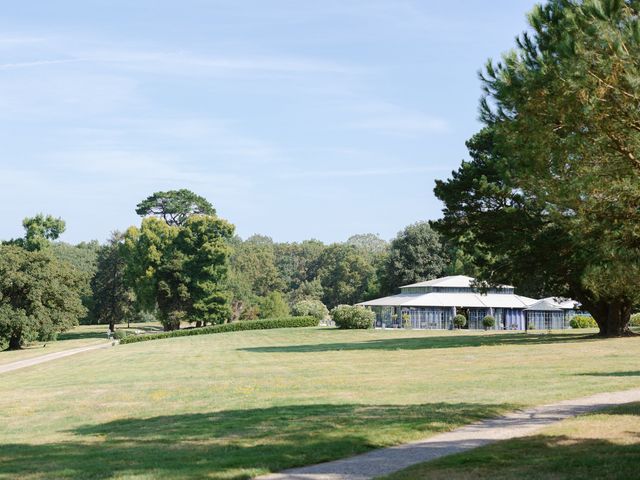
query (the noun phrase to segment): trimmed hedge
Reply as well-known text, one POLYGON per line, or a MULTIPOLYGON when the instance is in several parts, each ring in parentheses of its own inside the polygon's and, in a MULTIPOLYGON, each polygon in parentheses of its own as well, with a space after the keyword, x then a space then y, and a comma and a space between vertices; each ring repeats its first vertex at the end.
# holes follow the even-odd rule
POLYGON ((135 336, 129 335, 121 340, 119 344, 126 344, 154 340, 186 336, 202 335, 249 330, 256 330, 280 328, 286 328, 309 327, 318 326, 318 321, 315 317, 306 316, 304 317, 287 317, 255 320, 239 321, 230 323, 197 328, 178 330, 154 334, 148 334, 135 336))

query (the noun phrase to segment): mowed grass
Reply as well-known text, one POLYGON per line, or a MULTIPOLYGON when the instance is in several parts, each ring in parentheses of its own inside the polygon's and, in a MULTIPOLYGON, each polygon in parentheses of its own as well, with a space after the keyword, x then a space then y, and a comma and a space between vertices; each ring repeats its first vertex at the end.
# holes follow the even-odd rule
MULTIPOLYGON (((42 341, 27 343, 21 350, 7 351, 0 351, 0 365, 5 365, 14 362, 28 359, 48 354, 95 344, 107 342, 107 325, 81 325, 67 332, 59 334, 58 339, 53 341, 40 342, 42 341)), ((130 330, 162 331, 162 326, 158 323, 147 322, 149 323, 131 323, 130 330)), ((126 325, 117 325, 117 328, 127 330, 126 325)))
POLYGON ((640 352, 640 338, 601 340, 582 333, 544 334, 398 331, 342 331, 334 329, 313 328, 239 332, 145 342, 82 354, 0 376, 3 388, 0 400, 0 478, 142 478, 246 478, 271 471, 345 457, 368 450, 418 439, 518 407, 640 386, 640 372, 634 362, 640 352))
POLYGON ((538 480, 589 479, 627 480, 639 477, 638 460, 640 456, 640 403, 633 403, 595 414, 586 415, 567 420, 544 430, 538 435, 501 442, 471 451, 412 467, 384 478, 388 480, 410 480, 426 478, 436 480, 455 480, 488 479, 502 480, 525 479, 538 480))

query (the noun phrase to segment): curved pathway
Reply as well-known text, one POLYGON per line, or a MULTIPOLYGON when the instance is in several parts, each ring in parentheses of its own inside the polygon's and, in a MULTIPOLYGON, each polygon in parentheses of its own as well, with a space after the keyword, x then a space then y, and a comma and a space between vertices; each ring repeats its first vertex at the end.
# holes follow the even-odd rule
POLYGON ((52 353, 28 359, 17 361, 3 365, 0 365, 0 374, 3 373, 39 364, 88 351, 113 347, 113 342, 110 342, 70 349, 52 353))
POLYGON ((481 446, 498 441, 531 435, 542 428, 570 417, 610 407, 632 402, 640 401, 640 389, 619 392, 605 393, 517 411, 500 417, 479 422, 442 434, 438 434, 427 439, 393 447, 376 450, 349 458, 258 477, 261 480, 366 480, 396 472, 412 465, 425 462, 449 455, 466 451, 481 446))

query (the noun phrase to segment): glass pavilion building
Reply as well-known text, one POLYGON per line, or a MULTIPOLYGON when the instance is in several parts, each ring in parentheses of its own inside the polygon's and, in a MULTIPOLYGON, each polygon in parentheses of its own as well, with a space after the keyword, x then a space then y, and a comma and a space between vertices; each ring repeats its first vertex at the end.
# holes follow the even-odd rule
POLYGON ((522 296, 516 295, 512 286, 502 285, 481 292, 474 287, 474 278, 459 275, 440 278, 401 287, 399 294, 359 303, 359 305, 369 308, 376 313, 376 328, 401 328, 403 324, 403 317, 407 316, 411 329, 452 329, 454 316, 461 312, 467 319, 468 329, 483 329, 482 319, 489 314, 496 319, 495 330, 536 330, 569 328, 569 321, 578 311, 579 304, 572 300, 549 298, 538 300, 522 296))

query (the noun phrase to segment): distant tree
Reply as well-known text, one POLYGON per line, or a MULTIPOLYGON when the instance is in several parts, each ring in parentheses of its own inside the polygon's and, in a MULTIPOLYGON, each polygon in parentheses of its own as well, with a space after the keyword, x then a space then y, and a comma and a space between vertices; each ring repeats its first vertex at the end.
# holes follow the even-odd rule
POLYGON ((227 287, 227 277, 231 252, 228 241, 233 235, 235 227, 225 220, 216 217, 203 215, 197 215, 189 218, 185 223, 178 235, 175 242, 175 248, 183 257, 183 271, 187 281, 187 287, 191 303, 188 310, 189 320, 198 322, 219 324, 227 322, 231 314, 230 305, 231 295, 227 287))
POLYGON ((93 295, 92 310, 92 316, 99 324, 108 324, 110 330, 115 333, 115 324, 125 322, 129 323, 135 312, 135 296, 132 289, 128 287, 125 280, 126 262, 123 253, 123 235, 118 232, 114 232, 108 242, 99 250, 97 264, 97 271, 91 282, 91 287, 93 295))
POLYGON ((392 240, 388 255, 385 261, 382 281, 383 285, 383 292, 392 293, 400 286, 432 279, 442 275, 447 265, 448 259, 438 233, 433 230, 428 222, 420 222, 407 226, 403 231, 399 232, 396 238, 392 240))
POLYGON ((306 240, 300 243, 282 243, 274 244, 275 264, 286 291, 294 291, 299 289, 306 282, 312 282, 317 276, 319 265, 318 261, 322 253, 327 247, 321 242, 317 240, 306 240))
POLYGON ((156 192, 138 204, 135 212, 142 217, 151 216, 155 216, 161 218, 170 226, 181 226, 192 215, 215 215, 216 212, 213 206, 204 198, 186 189, 163 191, 156 192))
POLYGON ((138 310, 155 311, 158 301, 158 294, 159 272, 161 268, 165 268, 170 250, 179 230, 178 226, 171 226, 160 219, 151 217, 143 219, 140 228, 131 226, 124 234, 124 243, 122 251, 126 262, 126 270, 125 274, 126 284, 134 290, 138 310))
POLYGON ((346 242, 347 245, 352 245, 372 255, 382 254, 382 253, 386 252, 389 247, 389 243, 381 238, 376 234, 369 233, 365 234, 357 234, 350 237, 346 242))
POLYGON ((38 214, 33 217, 26 217, 23 221, 23 225, 25 232, 24 237, 3 242, 6 245, 17 245, 29 251, 37 251, 42 250, 50 246, 51 242, 57 239, 65 231, 66 225, 64 221, 60 218, 56 218, 50 215, 38 214))
POLYGON ((280 276, 275 264, 275 256, 274 243, 267 237, 255 236, 249 238, 244 242, 238 239, 233 242, 233 252, 231 258, 231 267, 242 280, 248 282, 252 293, 257 296, 265 296, 272 291, 279 290, 283 290, 285 286, 280 276))
POLYGON ((91 282, 97 270, 97 265, 99 252, 102 248, 96 240, 88 242, 82 242, 76 245, 72 245, 64 242, 53 242, 50 246, 52 254, 59 260, 70 264, 81 274, 83 279, 81 292, 83 305, 87 308, 87 315, 80 319, 80 323, 95 323, 93 301, 91 282))
POLYGON ((318 261, 319 265, 318 276, 324 292, 323 302, 330 308, 341 304, 353 304, 363 300, 376 280, 375 271, 365 255, 354 246, 342 244, 333 244, 325 249, 318 261))
POLYGON ((293 304, 305 300, 315 300, 320 301, 324 295, 324 290, 319 279, 317 278, 311 281, 303 281, 298 288, 290 292, 290 302, 293 304))
POLYGON ((127 265, 126 276, 127 282, 134 290, 140 309, 151 311, 157 307, 158 316, 166 330, 179 329, 181 321, 195 322, 200 325, 210 323, 223 323, 231 317, 227 274, 230 251, 229 240, 233 234, 234 226, 218 217, 203 215, 192 215, 180 226, 171 226, 157 218, 144 218, 140 229, 132 227, 125 233, 123 250, 127 265))
POLYGON ((260 318, 271 318, 288 316, 290 313, 289 307, 283 296, 280 292, 274 291, 263 297, 260 301, 260 318))
POLYGON ((0 249, 0 342, 7 344, 9 349, 19 349, 24 342, 40 339, 45 340, 52 339, 59 333, 77 325, 79 319, 86 311, 81 302, 80 293, 82 286, 82 277, 67 263, 58 261, 47 249, 43 251, 30 251, 14 245, 2 245, 0 249))

